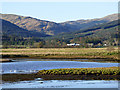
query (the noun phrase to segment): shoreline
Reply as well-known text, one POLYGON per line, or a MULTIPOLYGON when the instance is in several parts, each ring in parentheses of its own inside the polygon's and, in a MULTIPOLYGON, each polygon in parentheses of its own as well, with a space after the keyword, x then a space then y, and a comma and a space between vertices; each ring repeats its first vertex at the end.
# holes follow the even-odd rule
POLYGON ((13 60, 9 59, 0 59, 0 63, 5 62, 15 62, 13 60))
POLYGON ((36 73, 26 74, 2 74, 2 81, 5 82, 15 82, 19 81, 34 80, 38 78, 42 78, 44 80, 120 80, 120 71, 118 67, 110 67, 106 68, 76 68, 62 69, 58 69, 44 70, 40 70, 36 73))
POLYGON ((92 56, 73 56, 75 55, 71 56, 59 56, 55 55, 57 56, 53 55, 54 56, 50 55, 52 56, 47 56, 35 55, 37 56, 31 55, 33 56, 29 55, 2 55, 3 60, 4 59, 8 58, 12 58, 16 59, 23 58, 36 59, 101 59, 102 62, 102 60, 111 61, 120 62, 120 59, 115 59, 110 57, 106 57, 94 56, 96 57, 92 56))
POLYGON ((29 74, 5 74, 3 75, 2 76, 2 81, 5 82, 16 82, 21 81, 34 80, 38 78, 41 78, 43 80, 120 80, 120 75, 98 75, 100 76, 92 75, 43 75, 29 74))
POLYGON ((108 63, 111 62, 111 63, 120 63, 120 61, 119 60, 109 59, 107 57, 106 59, 103 59, 103 58, 38 58, 38 57, 29 57, 29 58, 25 57, 12 58, 12 57, 11 58, 3 58, 3 59, 10 59, 6 61, 0 61, 0 63, 6 63, 6 62, 19 62, 19 61, 23 61, 24 59, 28 59, 26 61, 80 61, 80 62, 105 62, 106 63, 108 62, 108 63), (29 60, 28 60, 29 59, 29 60))

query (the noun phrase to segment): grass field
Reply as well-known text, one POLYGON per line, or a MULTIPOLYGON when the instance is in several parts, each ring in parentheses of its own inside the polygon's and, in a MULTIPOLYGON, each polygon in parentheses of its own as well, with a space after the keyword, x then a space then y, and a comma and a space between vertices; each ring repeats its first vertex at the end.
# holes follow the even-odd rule
POLYGON ((111 50, 106 48, 32 48, 30 49, 2 49, 2 54, 3 58, 14 58, 25 57, 29 58, 27 57, 32 58, 96 58, 94 59, 98 58, 107 59, 119 60, 118 53, 119 55, 118 50, 118 48, 115 48, 111 50))

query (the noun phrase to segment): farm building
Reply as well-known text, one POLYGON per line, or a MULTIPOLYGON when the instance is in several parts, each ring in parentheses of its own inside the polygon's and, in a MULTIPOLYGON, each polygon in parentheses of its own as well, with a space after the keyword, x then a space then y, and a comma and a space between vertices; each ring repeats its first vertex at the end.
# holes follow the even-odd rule
POLYGON ((67 44, 67 46, 79 46, 81 44, 72 43, 71 44, 67 44))

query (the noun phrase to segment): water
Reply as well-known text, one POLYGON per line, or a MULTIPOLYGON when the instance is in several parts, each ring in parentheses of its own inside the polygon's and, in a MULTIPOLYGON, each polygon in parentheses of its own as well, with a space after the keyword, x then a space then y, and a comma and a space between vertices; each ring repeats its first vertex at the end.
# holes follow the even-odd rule
POLYGON ((118 81, 112 80, 108 81, 102 80, 53 80, 39 81, 33 80, 31 81, 23 81, 12 83, 6 83, 2 85, 2 88, 118 88, 118 81))
POLYGON ((117 68, 118 64, 119 63, 107 63, 93 62, 89 62, 73 61, 22 61, 18 62, 12 62, 2 63, 2 71, 1 71, 3 74, 8 73, 25 73, 38 72, 36 71, 45 69, 46 70, 51 69, 66 68, 90 68, 105 67, 114 67, 116 66, 117 68))
MULTIPOLYGON (((37 70, 49 69, 66 68, 89 68, 106 67, 111 67, 118 66, 118 63, 108 63, 92 62, 70 61, 61 61, 63 60, 59 61, 29 61, 29 59, 27 59, 27 61, 22 60, 18 62, 12 62, 2 63, 2 72, 3 74, 8 73, 26 73, 37 72, 37 70)), ((3 82, 3 84, 1 84, 0 85, 2 85, 2 88, 118 88, 118 81, 116 80, 104 81, 106 80, 39 80, 39 82, 36 78, 35 80, 27 81, 21 81, 9 83, 7 82, 3 82)))

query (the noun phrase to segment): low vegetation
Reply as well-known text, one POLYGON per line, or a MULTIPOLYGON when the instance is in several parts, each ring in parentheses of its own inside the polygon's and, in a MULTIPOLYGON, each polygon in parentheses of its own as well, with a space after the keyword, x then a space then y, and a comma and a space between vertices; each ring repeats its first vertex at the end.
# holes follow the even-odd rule
POLYGON ((119 52, 118 53, 118 48, 114 48, 111 50, 110 50, 107 48, 33 48, 29 49, 30 48, 26 49, 2 49, 2 57, 5 58, 18 58, 22 57, 33 58, 52 58, 50 59, 56 58, 54 59, 61 58, 59 59, 64 58, 62 59, 69 58, 85 58, 90 59, 88 58, 95 59, 104 59, 119 60, 118 56, 119 52))
POLYGON ((2 75, 2 79, 3 83, 6 82, 15 82, 22 81, 31 80, 35 80, 37 78, 42 78, 42 80, 120 80, 120 68, 116 67, 111 67, 107 68, 75 68, 69 69, 71 68, 67 69, 60 69, 44 70, 40 70, 40 71, 36 73, 26 74, 4 74, 2 75))
POLYGON ((42 70, 37 73, 37 74, 44 75, 120 75, 120 68, 116 67, 112 67, 108 68, 79 68, 65 69, 58 69, 46 70, 42 70))

